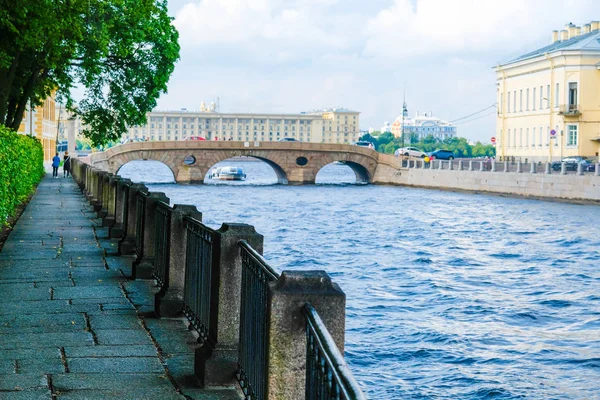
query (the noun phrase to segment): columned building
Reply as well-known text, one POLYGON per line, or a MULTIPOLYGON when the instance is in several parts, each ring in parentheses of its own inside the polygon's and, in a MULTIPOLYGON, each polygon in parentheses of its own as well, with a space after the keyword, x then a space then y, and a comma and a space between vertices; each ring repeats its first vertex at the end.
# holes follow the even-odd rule
POLYGON ((292 138, 300 141, 320 143, 350 143, 359 139, 359 112, 343 109, 333 109, 317 110, 296 114, 240 113, 224 113, 216 112, 213 106, 206 108, 203 103, 199 111, 180 110, 176 111, 153 111, 147 114, 147 122, 144 126, 130 127, 124 139, 140 139, 156 141, 173 140, 184 140, 189 137, 199 136, 209 140, 269 141, 275 141, 285 138, 292 138))
POLYGON ((597 159, 600 149, 600 22, 595 21, 580 27, 568 23, 564 30, 552 32, 552 44, 526 54, 494 68, 496 73, 498 111, 496 133, 497 157, 526 161, 544 161, 558 160, 564 157, 578 155, 597 159))

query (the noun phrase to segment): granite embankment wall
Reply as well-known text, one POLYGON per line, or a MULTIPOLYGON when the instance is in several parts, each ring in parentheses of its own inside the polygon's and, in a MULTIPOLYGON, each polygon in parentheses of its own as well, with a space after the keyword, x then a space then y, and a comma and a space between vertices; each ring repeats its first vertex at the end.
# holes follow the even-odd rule
MULTIPOLYGON (((438 168, 439 164, 434 164, 432 168, 411 168, 402 167, 399 159, 386 155, 380 155, 379 164, 373 179, 374 184, 389 184, 449 190, 460 190, 476 192, 486 192, 530 197, 554 199, 573 201, 600 202, 600 177, 593 173, 582 175, 575 173, 563 174, 557 173, 549 174, 545 173, 545 165, 532 174, 529 166, 523 166, 523 172, 506 172, 502 169, 495 171, 480 171, 477 164, 477 170, 467 170, 467 164, 462 166, 466 169, 461 170, 455 169, 449 170, 447 160, 442 170, 438 168)), ((417 161, 416 165, 421 166, 421 162, 417 161)))

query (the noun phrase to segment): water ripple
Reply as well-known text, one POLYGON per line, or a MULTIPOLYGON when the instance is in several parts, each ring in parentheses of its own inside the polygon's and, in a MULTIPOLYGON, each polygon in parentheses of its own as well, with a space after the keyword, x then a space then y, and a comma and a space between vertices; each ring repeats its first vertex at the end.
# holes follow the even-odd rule
MULTIPOLYGON (((272 186, 274 174, 266 164, 248 162, 244 167, 250 179, 248 183, 232 185, 155 185, 150 190, 166 192, 173 204, 194 204, 203 214, 205 224, 218 228, 223 220, 251 224, 265 237, 264 256, 278 269, 325 269, 347 294, 346 356, 350 366, 369 399, 597 399, 600 392, 600 287, 600 226, 594 218, 600 207, 536 201, 502 196, 477 195, 399 187, 347 185, 355 176, 346 166, 326 167, 319 174, 323 186, 272 186)), ((138 171, 138 181, 149 177, 160 173, 146 168, 138 171)))

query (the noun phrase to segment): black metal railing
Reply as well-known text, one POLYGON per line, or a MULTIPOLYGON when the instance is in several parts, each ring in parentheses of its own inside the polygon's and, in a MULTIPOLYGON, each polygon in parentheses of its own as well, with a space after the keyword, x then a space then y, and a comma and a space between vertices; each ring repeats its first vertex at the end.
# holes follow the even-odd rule
POLYGON ((168 275, 170 252, 171 221, 172 209, 167 203, 161 202, 157 202, 155 226, 156 228, 155 245, 155 257, 153 277, 157 280, 158 285, 162 287, 169 284, 168 279, 168 275))
POLYGON ((209 339, 211 313, 211 287, 213 270, 213 247, 215 240, 215 231, 193 218, 185 216, 187 234, 186 253, 185 279, 184 296, 184 314, 189 321, 191 327, 197 331, 202 341, 209 339))
POLYGON ((136 255, 140 258, 143 254, 144 237, 145 223, 145 213, 146 201, 148 194, 140 191, 138 192, 136 208, 136 220, 135 249, 136 255))
POLYGON ((315 309, 308 302, 303 309, 306 320, 307 350, 306 371, 306 400, 361 400, 365 398, 337 346, 315 309))
POLYGON ((245 241, 241 239, 239 243, 242 260, 242 270, 240 332, 237 379, 247 399, 258 400, 267 400, 267 373, 268 317, 268 284, 277 280, 280 276, 274 269, 269 266, 264 258, 245 241))

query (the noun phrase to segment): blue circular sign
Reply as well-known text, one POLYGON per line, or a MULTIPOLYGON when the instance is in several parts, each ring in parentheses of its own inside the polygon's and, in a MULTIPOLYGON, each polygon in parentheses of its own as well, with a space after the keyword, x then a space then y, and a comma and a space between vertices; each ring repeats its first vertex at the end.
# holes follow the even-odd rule
POLYGON ((556 132, 554 129, 550 131, 550 135, 553 136, 557 135, 556 134, 556 132))

